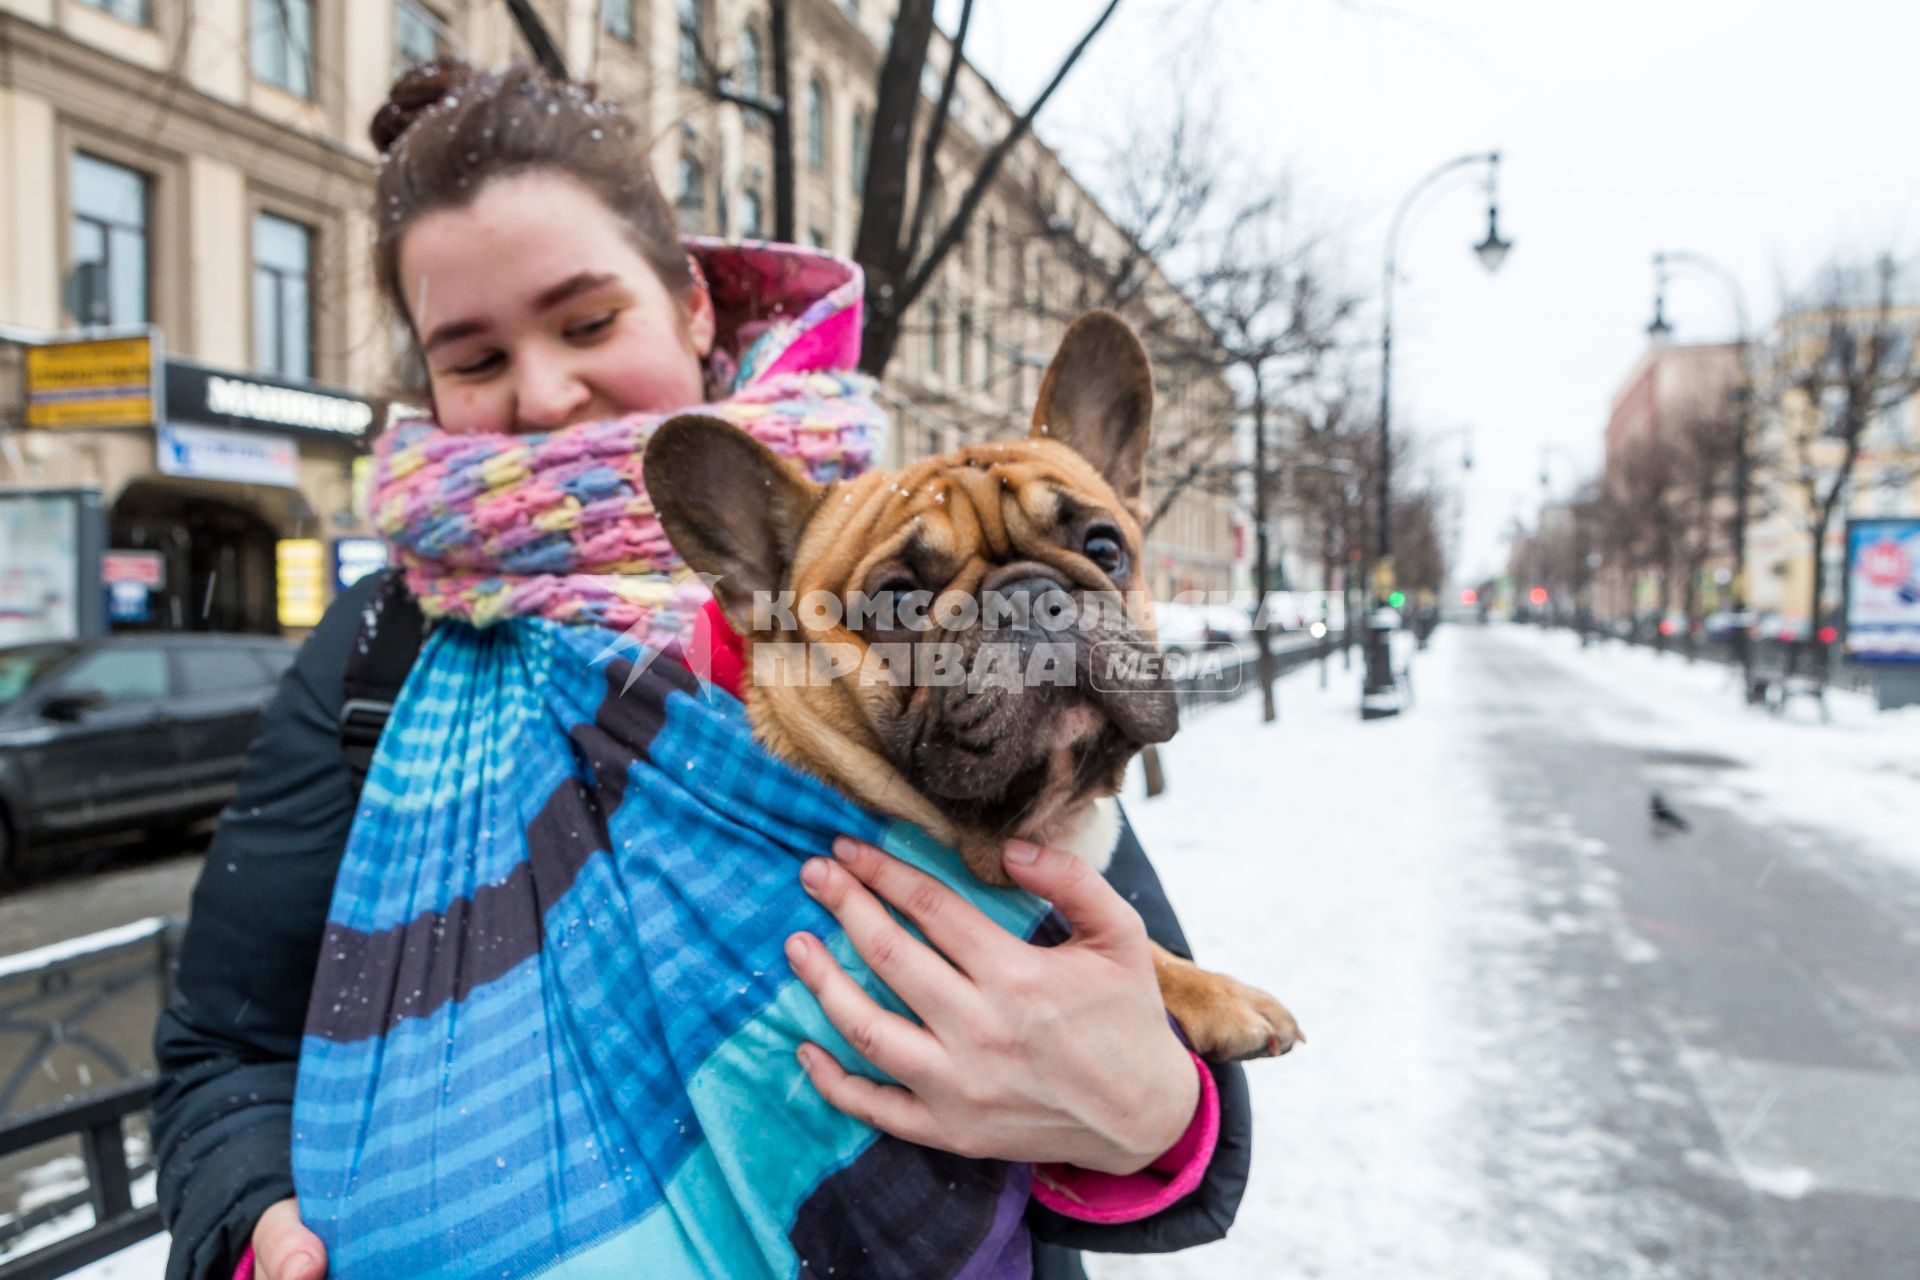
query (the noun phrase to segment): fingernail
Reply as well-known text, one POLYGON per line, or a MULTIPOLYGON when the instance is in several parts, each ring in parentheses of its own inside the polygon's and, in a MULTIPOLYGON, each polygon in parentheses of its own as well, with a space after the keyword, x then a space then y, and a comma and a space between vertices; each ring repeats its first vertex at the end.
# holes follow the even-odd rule
POLYGON ((806 944, 803 936, 797 934, 786 940, 785 951, 790 963, 797 965, 804 960, 806 953, 806 944))
POLYGON ((796 1049, 796 1056, 803 1070, 811 1071, 814 1063, 811 1047, 803 1044, 796 1049))
POLYGON ((310 1253, 298 1252, 289 1257, 286 1271, 291 1280, 305 1280, 318 1274, 317 1260, 310 1253))
POLYGON ((850 837, 842 836, 835 839, 832 848, 833 855, 841 861, 850 865, 856 862, 864 854, 864 845, 850 837))
POLYGON ((812 858, 802 865, 801 878, 804 886, 814 891, 824 888, 828 881, 830 864, 826 859, 812 858))
POLYGON ((1040 853, 1040 847, 1025 840, 1010 840, 1005 847, 1003 856, 1006 861, 1019 865, 1030 865, 1036 862, 1040 853))

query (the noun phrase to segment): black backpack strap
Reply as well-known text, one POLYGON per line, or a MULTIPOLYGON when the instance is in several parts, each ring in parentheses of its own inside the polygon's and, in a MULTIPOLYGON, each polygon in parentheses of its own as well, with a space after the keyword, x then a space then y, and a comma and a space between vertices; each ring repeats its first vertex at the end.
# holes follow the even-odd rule
POLYGON ((422 647, 428 625, 413 596, 407 590, 400 569, 384 570, 363 610, 345 668, 343 701, 338 725, 341 750, 350 772, 356 800, 364 782, 380 737, 403 684, 422 647))

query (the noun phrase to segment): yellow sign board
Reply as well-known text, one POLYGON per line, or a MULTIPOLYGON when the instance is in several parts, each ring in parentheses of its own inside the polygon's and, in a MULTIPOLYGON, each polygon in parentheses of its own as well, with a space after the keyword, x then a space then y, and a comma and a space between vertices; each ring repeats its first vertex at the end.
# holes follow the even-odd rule
POLYGON ((1396 579, 1392 559, 1384 558, 1377 562, 1373 572, 1372 583, 1373 593, 1376 598, 1383 601, 1395 591, 1396 579))
POLYGON ((325 551, 322 541, 311 539, 283 539, 276 543, 277 596, 279 625, 290 628, 311 628, 319 622, 324 611, 325 551))
POLYGON ((151 426, 155 421, 155 343, 151 335, 69 341, 30 346, 26 350, 27 424, 31 427, 102 428, 151 426))

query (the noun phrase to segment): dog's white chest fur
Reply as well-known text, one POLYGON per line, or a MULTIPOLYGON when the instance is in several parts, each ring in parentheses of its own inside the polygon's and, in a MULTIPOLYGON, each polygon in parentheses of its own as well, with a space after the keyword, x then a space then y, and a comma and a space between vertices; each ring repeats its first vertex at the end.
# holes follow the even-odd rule
POLYGON ((1121 827, 1118 803, 1116 797, 1104 797, 1094 801, 1073 818, 1073 822, 1049 841, 1053 846, 1073 853, 1102 873, 1106 870, 1116 849, 1121 827))

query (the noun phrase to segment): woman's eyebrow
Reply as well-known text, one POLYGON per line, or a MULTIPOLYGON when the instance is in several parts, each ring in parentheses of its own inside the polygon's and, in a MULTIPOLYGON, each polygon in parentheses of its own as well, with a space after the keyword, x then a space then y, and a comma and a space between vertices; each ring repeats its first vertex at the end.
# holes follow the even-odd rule
POLYGON ((435 328, 422 343, 421 351, 423 355, 429 353, 439 345, 471 336, 484 331, 486 327, 485 323, 479 320, 470 319, 445 323, 435 328))
POLYGON ((614 274, 582 270, 539 294, 534 301, 534 311, 543 311, 553 308, 578 295, 616 280, 614 274))

